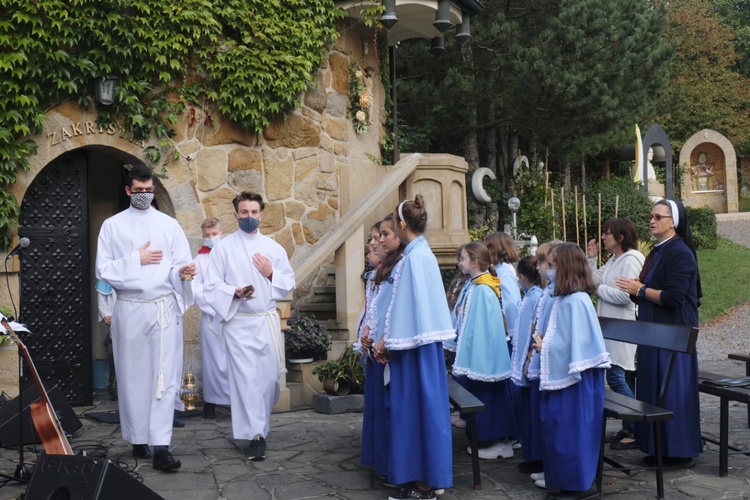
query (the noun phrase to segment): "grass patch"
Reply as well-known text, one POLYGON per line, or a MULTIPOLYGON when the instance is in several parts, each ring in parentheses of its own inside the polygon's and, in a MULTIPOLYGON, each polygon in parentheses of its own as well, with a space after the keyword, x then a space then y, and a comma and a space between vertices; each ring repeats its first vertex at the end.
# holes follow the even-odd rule
POLYGON ((750 260, 750 249, 720 237, 717 248, 698 250, 697 254, 703 295, 699 311, 700 323, 706 323, 723 314, 735 306, 750 302, 750 268, 747 264, 750 260))

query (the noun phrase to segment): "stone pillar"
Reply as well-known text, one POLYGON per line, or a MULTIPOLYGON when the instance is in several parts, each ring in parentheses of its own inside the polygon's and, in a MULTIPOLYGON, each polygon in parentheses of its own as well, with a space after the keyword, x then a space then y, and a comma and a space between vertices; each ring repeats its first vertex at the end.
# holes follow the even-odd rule
POLYGON ((441 267, 454 268, 456 263, 456 249, 469 241, 466 194, 466 174, 469 166, 464 159, 453 155, 434 154, 425 154, 415 172, 408 177, 405 183, 405 199, 413 200, 416 194, 422 194, 425 198, 428 217, 425 236, 441 267))
MULTIPOLYGON (((287 378, 285 372, 279 376, 280 390, 280 395, 278 400, 272 411, 275 412, 285 412, 291 410, 291 399, 290 392, 286 384, 287 378)), ((287 300, 282 301, 277 301, 277 314, 279 315, 282 332, 282 343, 283 339, 284 331, 288 329, 287 324, 287 320, 291 314, 291 301, 287 300)), ((284 365, 286 365, 284 348, 283 343, 281 347, 284 355, 284 365)))
POLYGON ((349 332, 349 341, 352 342, 356 340, 359 316, 364 304, 364 290, 362 281, 360 276, 364 268, 364 251, 365 237, 364 228, 361 224, 336 252, 334 260, 336 272, 336 300, 337 322, 345 324, 349 332))

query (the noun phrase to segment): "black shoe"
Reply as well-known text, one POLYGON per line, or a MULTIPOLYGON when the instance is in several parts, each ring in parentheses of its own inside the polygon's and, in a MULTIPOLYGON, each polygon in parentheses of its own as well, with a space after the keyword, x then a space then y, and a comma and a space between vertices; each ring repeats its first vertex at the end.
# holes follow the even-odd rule
POLYGON ((627 437, 634 438, 633 434, 629 432, 624 429, 620 429, 617 433, 609 435, 605 439, 605 443, 611 443, 618 442, 627 437))
POLYGON ((152 457, 148 444, 134 444, 132 448, 132 455, 136 458, 148 459, 152 457))
POLYGON ((526 474, 539 473, 544 471, 543 461, 532 461, 530 462, 522 462, 518 464, 519 472, 526 474))
POLYGON ((152 464, 153 468, 157 470, 168 471, 172 471, 181 468, 181 461, 174 458, 172 454, 167 450, 158 450, 154 455, 152 464))
POLYGON ((203 418, 208 419, 217 417, 216 416, 216 406, 214 403, 210 403, 206 402, 204 404, 202 412, 203 418))
MULTIPOLYGON (((695 463, 693 459, 688 457, 669 457, 663 456, 662 461, 663 469, 667 470, 686 469, 694 467, 695 463)), ((657 467, 656 456, 647 456, 642 459, 646 465, 652 467, 657 467)))
POLYGON ((637 448, 637 441, 633 440, 629 442, 624 442, 625 437, 623 440, 615 442, 610 444, 610 448, 613 450, 628 450, 637 448))
POLYGON ((247 458, 252 461, 261 461, 265 459, 266 445, 266 440, 262 437, 258 438, 250 441, 250 444, 247 451, 247 458))
POLYGON ((544 500, 583 500, 591 498, 598 495, 598 490, 595 484, 589 490, 583 491, 572 491, 562 490, 557 493, 551 493, 546 496, 544 500))
POLYGON ((174 416, 173 419, 173 427, 177 428, 180 427, 185 427, 186 423, 184 419, 179 418, 176 416, 174 416))
POLYGON ((436 500, 437 496, 435 492, 435 489, 431 488, 428 490, 423 490, 414 484, 400 489, 400 491, 396 494, 392 494, 389 496, 389 500, 436 500))

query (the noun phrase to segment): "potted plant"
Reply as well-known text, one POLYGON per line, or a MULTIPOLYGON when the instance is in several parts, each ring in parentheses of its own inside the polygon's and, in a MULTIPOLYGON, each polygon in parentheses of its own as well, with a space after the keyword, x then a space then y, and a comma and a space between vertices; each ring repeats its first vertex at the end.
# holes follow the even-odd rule
POLYGON ((287 353, 287 359, 291 362, 311 362, 315 359, 323 359, 326 355, 331 346, 332 341, 331 337, 324 324, 309 317, 301 316, 297 316, 288 319, 287 323, 290 329, 285 332, 285 349, 287 353))
POLYGON ((365 374, 361 360, 361 354, 353 349, 353 348, 350 344, 338 359, 346 368, 344 377, 346 378, 350 386, 350 392, 359 394, 364 392, 365 374))
POLYGON ((349 393, 350 385, 346 377, 347 369, 347 365, 339 360, 330 360, 312 369, 312 374, 317 376, 322 383, 326 393, 333 395, 345 395, 349 393))

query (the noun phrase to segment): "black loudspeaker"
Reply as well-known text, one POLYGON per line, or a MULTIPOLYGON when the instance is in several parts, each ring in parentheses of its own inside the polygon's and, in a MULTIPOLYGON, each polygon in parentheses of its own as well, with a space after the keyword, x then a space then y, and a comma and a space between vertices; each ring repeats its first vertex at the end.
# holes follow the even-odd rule
MULTIPOLYGON (((14 398, 0 408, 0 446, 7 447, 19 446, 18 398, 14 398)), ((62 393, 58 388, 54 387, 46 392, 65 432, 72 435, 81 428, 82 424, 62 393)), ((39 392, 35 384, 24 391, 23 396, 24 409, 22 414, 23 422, 23 433, 22 444, 41 443, 30 416, 30 405, 40 400, 39 392)))
POLYGON ((51 455, 41 454, 38 460, 24 498, 26 500, 56 500, 60 499, 73 500, 164 500, 164 499, 123 470, 105 459, 76 455, 51 455))

